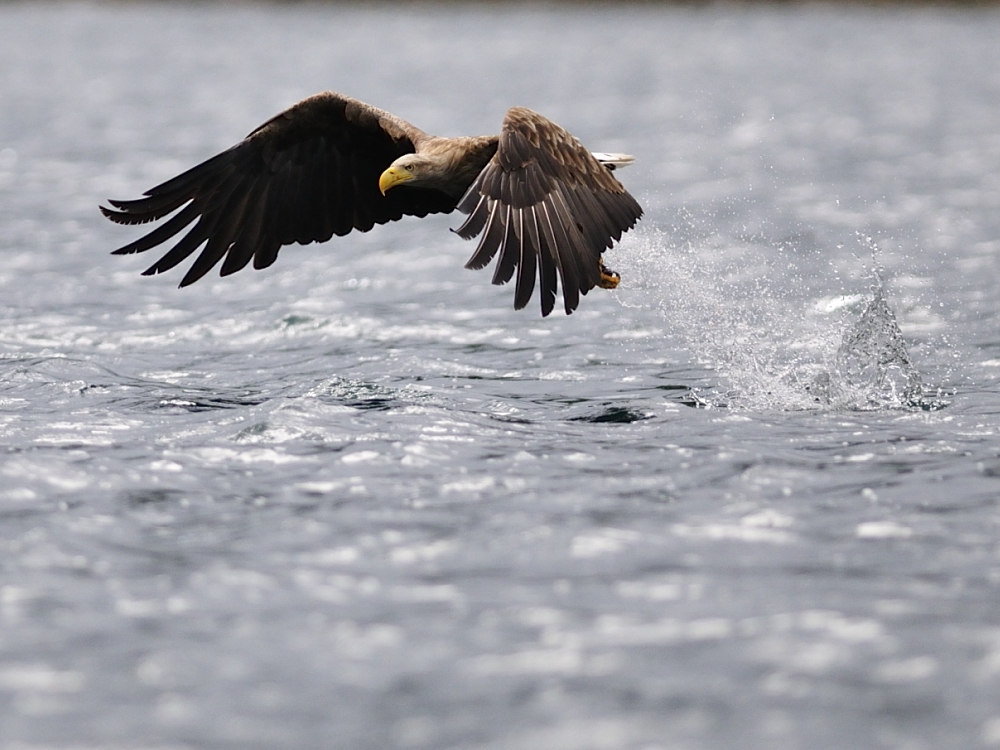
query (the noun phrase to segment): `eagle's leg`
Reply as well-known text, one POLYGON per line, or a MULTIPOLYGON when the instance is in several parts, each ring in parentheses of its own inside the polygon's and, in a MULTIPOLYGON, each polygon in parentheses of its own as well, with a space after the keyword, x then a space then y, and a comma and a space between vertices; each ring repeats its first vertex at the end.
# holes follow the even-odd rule
POLYGON ((620 275, 616 272, 605 267, 603 260, 599 260, 601 278, 599 284, 601 288, 608 289, 615 289, 618 285, 620 281, 620 275))

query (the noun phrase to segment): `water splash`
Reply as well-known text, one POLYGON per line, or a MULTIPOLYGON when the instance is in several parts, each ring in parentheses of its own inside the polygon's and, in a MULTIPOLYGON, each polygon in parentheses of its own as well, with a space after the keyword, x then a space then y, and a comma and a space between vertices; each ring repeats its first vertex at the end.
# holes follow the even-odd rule
POLYGON ((622 301, 626 306, 655 307, 664 319, 664 336, 681 339, 681 345, 718 376, 718 385, 692 389, 692 398, 699 406, 747 410, 869 410, 937 407, 942 404, 925 400, 921 377, 912 360, 888 297, 884 271, 877 261, 878 248, 871 238, 861 238, 873 257, 868 293, 821 296, 816 293, 825 280, 801 276, 782 249, 744 243, 721 244, 708 238, 701 246, 672 247, 661 233, 649 230, 624 247, 622 262, 635 294, 625 293, 622 301))
POLYGON ((878 409, 925 405, 921 377, 912 362, 894 312, 888 302, 883 268, 877 262, 878 245, 869 237, 863 237, 871 252, 873 267, 870 294, 857 320, 845 331, 836 355, 836 369, 819 382, 814 382, 812 391, 821 402, 834 404, 839 403, 857 408, 878 409))

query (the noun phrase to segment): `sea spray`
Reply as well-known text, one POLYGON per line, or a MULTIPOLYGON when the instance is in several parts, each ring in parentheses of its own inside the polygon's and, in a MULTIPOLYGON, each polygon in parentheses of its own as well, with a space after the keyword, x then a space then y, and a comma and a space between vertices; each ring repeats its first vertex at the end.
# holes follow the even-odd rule
POLYGON ((825 280, 812 278, 808 284, 798 277, 786 249, 737 242, 722 244, 707 239, 702 246, 673 247, 663 233, 645 230, 623 245, 619 265, 624 272, 622 304, 632 307, 654 307, 662 318, 664 339, 674 339, 701 364, 716 374, 715 386, 691 389, 691 401, 705 408, 721 407, 740 410, 869 410, 925 407, 920 374, 913 364, 888 297, 884 271, 877 262, 877 245, 868 237, 861 238, 873 257, 868 293, 817 296, 817 285, 825 280))
MULTIPOLYGON (((921 377, 912 362, 894 312, 888 301, 883 269, 878 262, 878 247, 871 237, 862 237, 871 252, 873 282, 870 287, 870 293, 856 321, 845 330, 836 355, 835 375, 827 379, 831 387, 841 391, 838 398, 832 398, 833 394, 829 389, 825 395, 829 402, 855 408, 898 408, 908 406, 922 406, 924 401, 921 377)), ((822 388, 814 388, 814 394, 822 399, 822 388)))

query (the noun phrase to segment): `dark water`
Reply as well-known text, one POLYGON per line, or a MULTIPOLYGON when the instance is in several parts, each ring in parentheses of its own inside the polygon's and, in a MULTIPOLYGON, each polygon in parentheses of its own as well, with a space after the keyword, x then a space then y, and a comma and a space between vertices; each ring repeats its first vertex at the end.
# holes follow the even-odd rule
POLYGON ((807 7, 406 7, 13 4, 0 12, 0 750, 123 748, 420 748, 588 750, 983 748, 1000 746, 1000 318, 1000 15, 997 11, 807 7), (568 127, 594 150, 634 152, 638 163, 621 174, 648 216, 607 260, 624 278, 617 292, 593 291, 572 317, 511 310, 513 292, 461 267, 472 247, 447 231, 455 217, 412 220, 319 247, 285 249, 277 266, 176 290, 180 274, 140 278, 152 258, 107 255, 136 234, 102 220, 95 207, 107 197, 128 198, 234 142, 285 105, 327 87, 376 103, 439 135, 495 132, 508 105, 529 105, 568 127))

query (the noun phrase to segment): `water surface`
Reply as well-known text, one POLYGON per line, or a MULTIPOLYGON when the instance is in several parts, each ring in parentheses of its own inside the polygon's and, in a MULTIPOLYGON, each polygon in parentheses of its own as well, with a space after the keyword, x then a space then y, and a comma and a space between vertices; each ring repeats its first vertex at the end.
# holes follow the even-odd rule
POLYGON ((536 7, 26 4, 0 5, 0 750, 90 748, 418 748, 594 750, 970 748, 1000 746, 1000 437, 1000 322, 1000 15, 993 10, 836 8, 536 7), (511 310, 513 292, 461 267, 473 248, 448 231, 456 217, 410 220, 321 246, 286 248, 274 267, 176 289, 182 273, 141 278, 152 257, 107 254, 137 235, 102 219, 95 206, 108 197, 129 198, 233 143, 284 106, 324 88, 366 99, 440 135, 496 132, 507 106, 528 105, 562 123, 594 150, 634 152, 638 164, 620 174, 648 215, 607 260, 624 278, 617 292, 592 291, 572 317, 511 310))

